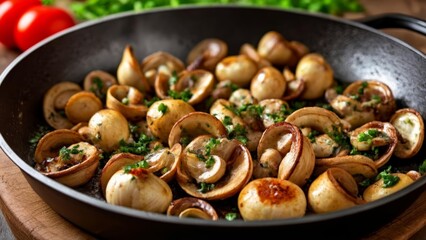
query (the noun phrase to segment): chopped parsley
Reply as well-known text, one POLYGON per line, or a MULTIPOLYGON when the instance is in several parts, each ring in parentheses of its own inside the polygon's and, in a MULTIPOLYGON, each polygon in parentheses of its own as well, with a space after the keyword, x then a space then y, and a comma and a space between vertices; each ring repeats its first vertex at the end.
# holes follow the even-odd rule
POLYGON ((307 136, 311 143, 315 143, 316 141, 315 137, 319 135, 321 133, 319 132, 318 131, 313 129, 314 130, 311 130, 308 134, 308 136, 307 136))
POLYGON ((246 145, 248 141, 247 135, 247 131, 242 125, 238 124, 235 127, 231 128, 226 128, 228 132, 228 136, 230 139, 234 139, 238 140, 244 145, 246 145))
POLYGON ((373 139, 374 138, 378 136, 380 132, 376 129, 369 129, 366 131, 361 133, 357 136, 357 140, 360 142, 368 142, 366 143, 371 144, 373 139))
POLYGON ((419 173, 423 175, 426 174, 426 158, 421 165, 419 167, 419 173))
POLYGON ((347 149, 351 149, 350 139, 349 138, 339 127, 335 126, 333 126, 333 130, 329 132, 327 132, 327 135, 332 139, 340 146, 343 148, 347 149))
POLYGON ((127 165, 124 167, 124 172, 127 173, 131 172, 134 169, 142 168, 146 169, 149 168, 149 165, 147 161, 143 160, 133 164, 127 165))
POLYGON ((144 99, 144 104, 148 107, 149 107, 155 102, 160 100, 161 99, 156 96, 151 99, 149 100, 144 99))
POLYGON ((211 168, 215 163, 215 158, 214 160, 213 156, 210 156, 206 159, 205 164, 206 168, 211 168))
POLYGON ((288 108, 287 105, 281 105, 280 110, 278 112, 270 113, 266 114, 266 116, 273 120, 274 123, 282 122, 285 121, 286 117, 292 113, 291 109, 288 108))
POLYGON ((227 214, 226 212, 225 219, 229 221, 233 221, 233 220, 237 219, 238 215, 236 212, 228 212, 227 214))
POLYGON ((376 176, 376 181, 380 179, 383 179, 383 188, 386 188, 391 187, 395 185, 399 182, 400 178, 397 176, 391 174, 391 166, 389 166, 389 167, 385 169, 376 176))
POLYGON ((130 100, 129 99, 128 97, 124 97, 121 101, 121 103, 125 105, 129 105, 130 100))
POLYGON ((199 187, 198 191, 202 193, 205 193, 210 191, 214 189, 215 185, 216 184, 211 183, 211 184, 203 182, 201 182, 200 184, 199 182, 199 187))
POLYGON ((176 83, 178 80, 178 75, 176 71, 173 71, 171 76, 170 77, 168 82, 169 84, 169 86, 171 86, 175 84, 176 84, 176 83))
POLYGON ((165 103, 160 103, 158 107, 158 111, 160 111, 163 115, 167 112, 168 108, 167 105, 163 104, 165 103))
POLYGON ((62 147, 59 152, 59 155, 61 159, 67 161, 71 159, 71 154, 79 154, 83 153, 83 150, 78 149, 79 147, 79 145, 74 145, 72 148, 62 147))
POLYGON ((155 139, 144 134, 141 134, 138 140, 135 142, 128 143, 123 140, 120 141, 119 144, 118 152, 122 152, 131 153, 139 155, 145 155, 149 153, 150 151, 149 145, 155 139))
POLYGON ((212 155, 211 154, 211 150, 213 150, 216 146, 220 144, 220 140, 215 138, 210 138, 206 145, 205 146, 205 154, 208 156, 212 155))
POLYGON ((29 141, 29 142, 31 145, 31 147, 35 147, 38 143, 41 138, 46 134, 51 131, 51 129, 45 126, 40 126, 36 132, 35 132, 33 136, 29 141))
POLYGON ((180 142, 183 146, 187 146, 190 142, 190 138, 187 136, 183 136, 182 138, 181 136, 180 142))
POLYGON ((180 92, 172 90, 168 90, 168 95, 174 99, 180 99, 186 102, 187 102, 191 99, 193 95, 190 90, 188 88, 181 92, 180 92))
POLYGON ((90 90, 92 92, 97 96, 102 99, 105 97, 105 93, 102 92, 104 85, 103 81, 98 77, 94 77, 92 80, 93 84, 91 85, 90 90))
POLYGON ((239 89, 240 87, 237 85, 231 82, 229 82, 225 84, 225 87, 229 88, 232 92, 233 92, 239 89))

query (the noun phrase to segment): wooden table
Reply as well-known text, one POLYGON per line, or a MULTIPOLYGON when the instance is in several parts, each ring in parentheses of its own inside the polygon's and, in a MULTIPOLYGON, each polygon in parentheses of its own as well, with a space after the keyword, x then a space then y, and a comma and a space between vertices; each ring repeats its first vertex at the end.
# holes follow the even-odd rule
MULTIPOLYGON (((38 239, 42 240, 47 239, 95 239, 94 237, 75 226, 57 214, 33 191, 20 171, 8 158, 1 149, 0 152, 0 209, 4 216, 8 224, 4 224, 4 219, 0 218, 0 239, 38 239), (6 226, 9 225, 10 229, 6 226)), ((426 192, 424 192, 412 205, 391 222, 373 232, 363 237, 363 239, 406 239, 417 240, 426 239, 426 192)), ((350 14, 343 16, 347 18, 354 18, 388 12, 396 12, 409 14, 426 19, 426 0, 361 0, 367 10, 363 13, 359 14, 350 14)), ((403 30, 384 30, 389 34, 393 35, 405 41, 415 47, 426 53, 426 37, 403 30)), ((6 49, 0 45, 0 73, 19 53, 6 49)))

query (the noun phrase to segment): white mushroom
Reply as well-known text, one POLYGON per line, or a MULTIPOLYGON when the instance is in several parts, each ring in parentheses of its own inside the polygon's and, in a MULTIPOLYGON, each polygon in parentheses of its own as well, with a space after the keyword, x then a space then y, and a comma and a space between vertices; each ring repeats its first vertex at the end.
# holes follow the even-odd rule
POLYGON ((142 71, 141 67, 134 53, 133 49, 129 44, 124 49, 121 61, 117 69, 117 77, 118 83, 124 85, 128 85, 136 88, 143 93, 149 92, 151 88, 149 83, 142 71))
POLYGON ((257 65, 252 59, 245 55, 232 55, 234 56, 229 56, 221 60, 217 65, 215 70, 216 78, 220 81, 229 80, 233 83, 239 86, 247 86, 257 71, 257 65))
POLYGON ((274 67, 268 66, 269 67, 264 67, 259 70, 256 74, 251 81, 250 90, 252 94, 256 99, 260 101, 266 99, 280 99, 284 94, 287 88, 287 84, 283 76, 280 71, 274 67))

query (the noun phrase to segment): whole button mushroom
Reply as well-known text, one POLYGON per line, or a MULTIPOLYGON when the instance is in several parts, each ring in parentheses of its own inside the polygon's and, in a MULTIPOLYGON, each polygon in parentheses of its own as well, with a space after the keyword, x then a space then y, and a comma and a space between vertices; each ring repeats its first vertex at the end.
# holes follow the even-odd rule
POLYGON ((130 138, 130 132, 128 122, 124 116, 119 112, 115 110, 109 109, 102 109, 93 115, 90 119, 88 124, 89 132, 92 141, 95 145, 104 151, 109 152, 116 150, 119 146, 119 142, 123 140, 126 141, 130 138))
POLYGON ((287 180, 283 180, 275 178, 261 178, 259 179, 253 180, 244 187, 239 194, 238 199, 238 206, 240 213, 244 220, 260 220, 277 219, 301 217, 305 215, 307 204, 305 195, 302 189, 297 185, 287 180))
POLYGON ((323 96, 325 91, 333 85, 334 79, 334 74, 333 70, 326 60, 322 55, 315 53, 309 53, 303 57, 298 63, 295 72, 296 78, 303 80, 305 84, 305 88, 300 97, 300 98, 310 100, 319 98, 323 96))
POLYGON ((394 185, 390 186, 386 186, 383 177, 371 185, 366 188, 363 193, 363 198, 368 202, 374 201, 387 196, 400 190, 404 188, 414 182, 414 181, 409 175, 402 173, 391 173, 393 174, 388 174, 388 179, 392 178, 395 183, 394 185))
POLYGON ((148 110, 146 118, 147 118, 148 127, 149 129, 155 137, 159 138, 162 142, 167 144, 168 142, 169 135, 174 124, 182 117, 191 112, 195 111, 193 107, 189 104, 183 100, 171 99, 164 99, 153 103, 148 110))
POLYGON ((215 71, 216 76, 219 81, 229 80, 233 83, 241 87, 243 86, 247 86, 250 82, 257 71, 257 64, 252 59, 245 55, 235 55, 233 56, 229 56, 221 60, 217 65, 215 71))
POLYGON ((253 78, 250 86, 250 90, 252 94, 256 99, 260 101, 266 99, 280 99, 284 95, 286 88, 286 82, 283 75, 276 68, 271 66, 267 66, 259 70, 253 78))

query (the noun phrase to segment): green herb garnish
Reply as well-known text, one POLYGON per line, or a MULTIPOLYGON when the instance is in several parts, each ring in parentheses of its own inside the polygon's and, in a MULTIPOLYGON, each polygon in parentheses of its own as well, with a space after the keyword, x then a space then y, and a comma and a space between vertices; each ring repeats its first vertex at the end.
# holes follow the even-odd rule
POLYGON ((225 214, 225 219, 229 221, 233 221, 233 220, 237 219, 238 215, 237 213, 233 212, 229 212, 225 214))
POLYGON ((419 167, 419 173, 423 175, 426 174, 426 158, 419 167))
POLYGON ((203 182, 202 181, 199 185, 199 187, 198 191, 202 193, 205 193, 214 189, 215 185, 216 184, 211 183, 211 184, 203 182))
POLYGON ((386 188, 391 187, 395 185, 399 182, 400 178, 397 176, 391 174, 391 166, 389 166, 389 167, 385 169, 376 176, 376 181, 382 179, 383 179, 383 188, 386 188))
POLYGON ((167 112, 168 108, 167 105, 163 104, 165 103, 160 103, 158 107, 158 111, 160 111, 163 115, 167 112))
POLYGON ((132 169, 136 169, 141 168, 145 169, 149 168, 149 165, 147 161, 143 160, 141 161, 140 161, 134 164, 126 165, 124 168, 124 172, 127 173, 131 172, 132 169))
POLYGON ((79 147, 79 145, 74 145, 72 148, 62 147, 59 152, 59 155, 61 159, 67 161, 71 159, 71 154, 78 154, 83 153, 83 150, 78 149, 79 147))
POLYGON ((190 90, 188 88, 181 92, 180 92, 172 90, 168 90, 168 95, 174 99, 180 99, 186 102, 188 102, 191 98, 193 95, 190 90))

